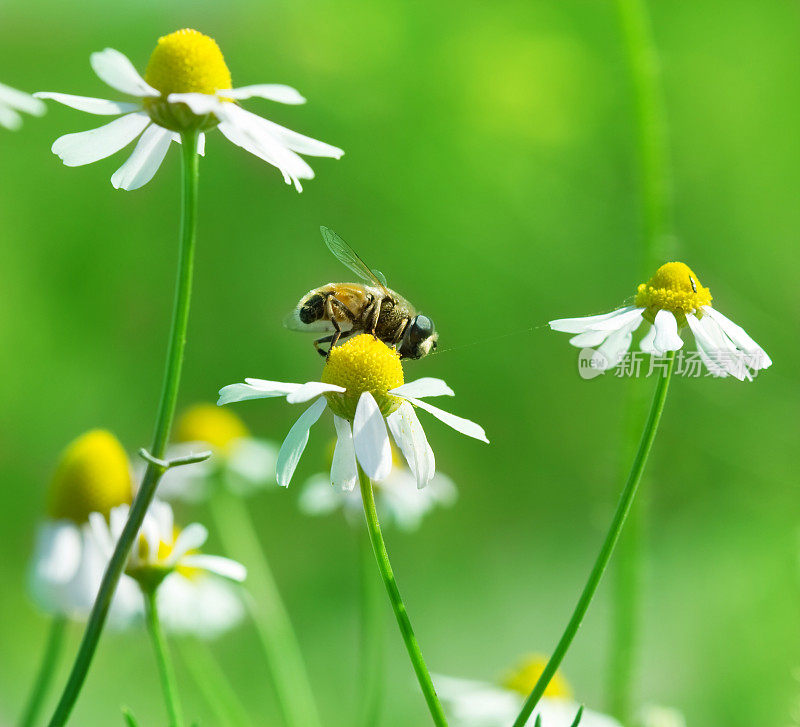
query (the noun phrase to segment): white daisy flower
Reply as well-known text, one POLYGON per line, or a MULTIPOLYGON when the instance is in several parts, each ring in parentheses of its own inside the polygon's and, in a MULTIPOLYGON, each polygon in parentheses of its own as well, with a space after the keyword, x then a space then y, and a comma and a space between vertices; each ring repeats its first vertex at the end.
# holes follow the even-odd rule
POLYGON ((644 321, 648 326, 639 346, 644 353, 661 356, 684 347, 681 332, 688 327, 694 337, 699 355, 711 374, 720 377, 733 376, 740 380, 752 380, 754 373, 771 365, 771 360, 764 350, 739 326, 711 306, 712 297, 708 288, 702 286, 696 274, 684 263, 672 262, 661 266, 648 282, 639 285, 633 306, 626 306, 607 314, 550 321, 553 330, 575 334, 569 343, 579 348, 597 348, 593 357, 594 366, 602 371, 615 367, 630 348, 633 334, 644 321))
MULTIPOLYGON (((156 594, 159 616, 166 630, 211 638, 235 626, 244 615, 244 607, 236 584, 245 580, 247 570, 240 563, 224 557, 201 554, 198 549, 206 542, 208 533, 204 525, 194 523, 181 530, 175 526, 172 509, 167 503, 155 500, 149 509, 125 569, 126 578, 136 582, 143 591, 157 589, 156 594)), ((110 557, 128 519, 129 505, 122 505, 111 510, 109 522, 93 513, 90 517, 92 535, 106 557, 110 557)))
POLYGON ((302 384, 250 379, 243 383, 229 385, 220 390, 219 405, 251 399, 283 397, 291 404, 314 402, 303 413, 290 430, 279 451, 276 474, 279 486, 288 485, 308 441, 310 428, 329 406, 332 411, 337 438, 330 475, 331 484, 344 491, 351 491, 358 481, 357 462, 373 482, 385 481, 392 471, 391 443, 387 427, 406 460, 419 488, 425 487, 435 475, 435 457, 414 409, 421 408, 462 434, 488 442, 483 428, 471 421, 451 414, 423 401, 421 397, 455 395, 442 379, 424 378, 405 384, 400 357, 396 351, 369 334, 362 334, 331 350, 322 375, 323 381, 302 384))
POLYGON ((279 446, 271 442, 252 437, 243 421, 231 411, 209 404, 197 404, 184 412, 178 421, 175 430, 175 443, 169 447, 165 456, 167 460, 212 451, 210 459, 188 465, 171 468, 164 473, 158 488, 159 497, 164 500, 196 503, 206 501, 216 488, 221 486, 240 496, 247 496, 258 490, 275 485, 274 475, 279 446))
POLYGON ((21 111, 36 116, 42 116, 46 110, 45 104, 41 101, 28 94, 0 83, 0 126, 10 130, 18 130, 22 124, 21 111))
POLYGON ((685 718, 681 712, 673 708, 656 705, 650 705, 643 708, 638 724, 642 727, 688 727, 685 718))
MULTIPOLYGON (((61 457, 49 491, 47 518, 39 525, 29 573, 30 592, 36 604, 47 612, 76 620, 86 620, 94 602, 107 562, 105 555, 96 547, 88 526, 91 514, 104 521, 114 506, 131 502, 132 486, 130 466, 123 447, 111 433, 103 430, 93 430, 74 440, 65 450, 61 457)), ((138 607, 138 594, 132 584, 120 584, 112 602, 109 621, 115 626, 125 626, 135 614, 138 607)))
MULTIPOLYGON (((507 727, 514 722, 521 710, 525 699, 534 687, 548 660, 538 654, 527 658, 499 684, 441 676, 435 678, 436 687, 450 719, 452 727, 507 727)), ((537 717, 541 717, 542 727, 571 727, 581 706, 572 698, 572 690, 564 678, 557 672, 527 723, 531 727, 535 724, 537 717)), ((585 709, 580 723, 581 727, 621 727, 620 723, 608 716, 585 709)))
MULTIPOLYGON (((376 507, 382 524, 393 524, 402 530, 411 531, 418 529, 425 515, 438 506, 451 506, 457 498, 457 489, 452 479, 437 471, 424 489, 419 489, 415 477, 399 458, 395 448, 392 447, 393 467, 386 479, 374 485, 376 507)), ((318 473, 307 479, 299 499, 299 507, 305 513, 313 516, 329 514, 336 511, 342 511, 350 525, 362 526, 364 517, 360 487, 345 491, 331 486, 331 476, 327 473, 318 473)))
POLYGON ((302 191, 300 180, 314 178, 314 171, 299 155, 340 158, 344 153, 341 149, 297 133, 241 108, 237 101, 258 97, 285 104, 301 104, 306 101, 294 88, 279 84, 258 84, 232 89, 230 72, 216 41, 194 30, 184 29, 160 38, 142 78, 126 55, 110 48, 92 54, 90 59, 93 70, 107 85, 136 100, 123 102, 52 92, 39 92, 34 96, 53 100, 76 109, 100 116, 119 116, 100 128, 61 136, 51 147, 67 166, 80 166, 106 158, 139 139, 133 153, 112 177, 113 187, 128 190, 139 188, 150 181, 160 166, 172 141, 180 141, 180 132, 197 128, 201 133, 198 141, 199 151, 203 155, 205 140, 203 132, 216 128, 233 143, 277 168, 287 183, 293 183, 297 191, 302 191))

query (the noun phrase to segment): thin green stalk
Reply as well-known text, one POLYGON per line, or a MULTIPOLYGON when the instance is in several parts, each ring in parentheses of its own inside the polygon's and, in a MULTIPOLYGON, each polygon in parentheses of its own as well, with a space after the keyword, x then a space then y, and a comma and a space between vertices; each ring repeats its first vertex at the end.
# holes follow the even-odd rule
POLYGON ((40 666, 25 708, 19 723, 20 727, 32 727, 37 721, 42 705, 50 686, 63 646, 67 620, 61 615, 53 617, 44 652, 40 666))
POLYGON ((375 557, 413 667, 434 723, 438 727, 447 727, 447 722, 432 680, 423 658, 422 654, 394 576, 381 530, 375 505, 372 483, 359 465, 358 469, 359 473, 360 487, 369 537, 375 557))
MULTIPOLYGON (((671 185, 666 114, 660 75, 660 65, 646 0, 616 0, 623 42, 632 83, 635 111, 635 137, 639 173, 642 237, 640 261, 641 279, 646 280, 670 254, 669 245, 673 230, 671 185)), ((613 595, 608 694, 610 712, 626 724, 630 719, 638 635, 641 618, 641 586, 643 579, 643 564, 645 503, 640 502, 630 513, 627 531, 619 547, 613 595)), ((633 419, 637 419, 646 406, 637 387, 630 386, 626 408, 633 419)), ((631 447, 635 446, 635 430, 631 447)))
MULTIPOLYGON (((196 234, 198 182, 197 132, 187 132, 182 135, 182 209, 178 268, 170 336, 163 384, 150 454, 160 460, 166 449, 176 405, 186 339, 190 304, 196 234)), ((104 627, 113 594, 121 577, 135 539, 165 468, 148 461, 142 483, 134 499, 128 519, 105 572, 67 683, 48 727, 62 727, 67 721, 82 688, 104 627)))
POLYGON ((381 704, 383 695, 384 661, 384 604, 380 590, 381 582, 374 572, 374 557, 367 531, 359 532, 359 559, 361 606, 360 663, 360 678, 358 682, 360 705, 358 724, 364 727, 377 727, 380 721, 381 704))
POLYGON ((612 522, 597 558, 568 624, 536 685, 526 700, 519 715, 514 723, 513 727, 524 727, 565 656, 583 620, 608 564, 636 494, 664 407, 674 364, 675 352, 669 352, 667 369, 658 382, 650 410, 633 464, 621 496, 612 522))
POLYGON ((169 654, 163 630, 159 619, 157 605, 157 588, 144 592, 146 624, 151 638, 156 658, 159 674, 168 714, 170 727, 181 727, 183 723, 183 718, 174 670, 169 654))
POLYGON ((276 694, 284 720, 289 727, 319 727, 321 723, 301 650, 286 608, 250 516, 243 501, 220 484, 211 507, 220 538, 227 553, 248 566, 247 589, 252 597, 246 601, 269 666, 276 694))
POLYGON ((184 666, 189 673, 214 715, 215 723, 223 727, 248 727, 252 724, 245 708, 237 695, 224 671, 220 666, 207 643, 196 639, 191 639, 178 643, 178 649, 184 666))

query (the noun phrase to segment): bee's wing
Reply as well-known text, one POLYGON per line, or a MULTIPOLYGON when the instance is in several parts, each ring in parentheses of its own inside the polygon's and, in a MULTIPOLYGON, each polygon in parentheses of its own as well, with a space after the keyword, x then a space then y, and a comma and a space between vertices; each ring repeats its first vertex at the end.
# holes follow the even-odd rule
POLYGON ((342 238, 329 228, 322 226, 320 228, 324 241, 336 258, 363 280, 381 289, 386 295, 390 295, 385 278, 381 272, 370 269, 366 264, 342 238))

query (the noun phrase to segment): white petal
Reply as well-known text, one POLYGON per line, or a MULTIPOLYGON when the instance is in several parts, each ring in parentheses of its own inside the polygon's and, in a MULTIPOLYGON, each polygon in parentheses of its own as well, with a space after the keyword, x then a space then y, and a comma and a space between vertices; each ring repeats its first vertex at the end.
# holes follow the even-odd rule
POLYGON ((105 518, 101 513, 94 512, 90 513, 88 523, 91 534, 98 548, 105 558, 110 558, 114 549, 114 540, 107 522, 105 518))
POLYGON ((0 103, 0 125, 12 131, 21 128, 22 124, 22 118, 19 113, 8 107, 0 103))
POLYGON ((297 90, 290 86, 281 84, 255 84, 235 89, 221 90, 217 91, 218 95, 224 98, 239 100, 247 99, 253 97, 258 97, 286 104, 296 105, 305 103, 306 100, 297 90))
POLYGON ((197 153, 201 156, 205 156, 206 140, 206 134, 201 132, 198 136, 197 143, 197 153))
POLYGON ((367 476, 374 481, 381 481, 387 477, 391 471, 392 463, 391 445, 384 420, 376 401, 370 392, 363 392, 360 397, 357 406, 353 424, 353 437, 356 455, 359 463, 367 476))
POLYGON ((276 468, 277 483, 284 487, 288 486, 301 456, 307 444, 309 437, 309 429, 319 418, 327 406, 326 398, 320 397, 309 408, 304 411, 292 427, 283 443, 279 452, 276 468))
POLYGON ((42 101, 31 95, 0 83, 0 105, 4 104, 9 106, 14 109, 38 116, 43 115, 46 111, 46 106, 42 101))
POLYGON ((53 92, 37 92, 34 96, 43 99, 49 99, 78 110, 97 115, 116 115, 141 110, 142 104, 126 102, 115 102, 110 100, 53 92))
POLYGON ((111 509, 109 516, 109 530, 114 541, 118 540, 121 535, 128 518, 130 506, 126 504, 123 504, 111 509))
POLYGON ((612 332, 605 330, 596 331, 592 330, 588 330, 584 332, 576 335, 569 339, 569 343, 575 347, 584 348, 592 348, 601 344, 610 336, 612 332))
POLYGON ((409 467, 414 475, 418 488, 424 488, 435 474, 435 465, 429 455, 430 448, 425 434, 412 405, 405 401, 399 408, 386 419, 388 423, 393 436, 408 463, 409 467))
POLYGON ((640 312, 640 314, 631 318, 619 329, 613 331, 602 345, 597 349, 597 353, 605 360, 606 364, 604 370, 615 367, 629 349, 632 342, 632 334, 638 327, 642 323, 643 319, 640 312))
POLYGON ((341 491, 348 492, 353 490, 358 482, 358 475, 352 430, 350 422, 334 414, 334 423, 337 435, 330 475, 330 484, 341 491))
POLYGON ((186 556, 182 559, 181 564, 189 567, 201 569, 206 571, 238 582, 242 582, 246 579, 247 571, 246 567, 240 563, 234 560, 220 556, 200 554, 191 554, 186 556))
POLYGON ((90 60, 91 66, 99 78, 116 90, 129 95, 141 97, 156 97, 161 94, 144 80, 127 57, 116 49, 106 48, 104 51, 91 53, 90 60))
POLYGON ((98 128, 82 132, 68 134, 60 137, 52 144, 52 151, 61 158, 65 165, 73 167, 92 163, 112 155, 132 142, 150 123, 149 117, 142 113, 131 113, 116 119, 105 125, 98 128))
POLYGON ((240 494, 247 494, 256 487, 262 486, 266 483, 273 481, 277 459, 278 446, 268 441, 246 437, 237 440, 231 444, 227 460, 227 466, 226 479, 231 489, 240 494))
POLYGON ((43 584, 66 583, 73 577, 79 566, 82 548, 80 530, 76 525, 68 521, 47 521, 38 528, 33 558, 33 575, 34 581, 43 584))
POLYGON ((661 355, 669 351, 676 351, 683 347, 684 343, 678 332, 677 320, 675 316, 672 312, 665 310, 659 310, 656 315, 654 325, 656 333, 653 345, 657 352, 661 355))
POLYGON ((206 541, 208 537, 208 531, 201 523, 193 523, 180 531, 174 543, 171 551, 166 561, 168 565, 175 565, 179 563, 190 550, 195 550, 201 547, 206 541))
POLYGON ((319 157, 327 157, 337 159, 344 155, 344 151, 339 148, 293 131, 257 115, 251 114, 254 118, 253 123, 259 126, 264 133, 268 133, 286 148, 303 155, 319 157))
POLYGON ((730 350, 725 348, 725 343, 721 338, 721 331, 713 320, 705 315, 701 321, 692 314, 687 314, 686 318, 691 330, 694 335, 697 348, 705 365, 714 376, 724 377, 731 374, 743 381, 745 377, 742 372, 731 371, 726 361, 730 350))
POLYGON ((454 396, 454 392, 442 379, 430 377, 424 377, 404 384, 388 392, 398 396, 420 398, 434 396, 454 396))
POLYGON ((607 320, 634 309, 631 305, 608 313, 599 315, 573 318, 558 319, 549 322, 550 328, 555 331, 577 334, 589 330, 596 330, 594 326, 607 320))
POLYGON ((326 392, 345 392, 346 388, 339 386, 321 382, 312 381, 304 384, 294 391, 288 394, 286 399, 289 404, 303 403, 326 392))
POLYGON ((188 578, 176 572, 169 575, 158 589, 158 608, 165 630, 171 633, 189 633, 205 639, 213 638, 228 630, 241 621, 245 613, 239 586, 226 580, 208 575, 188 578))
POLYGON ((111 182, 115 188, 129 191, 137 189, 143 186, 152 179, 163 161, 171 142, 171 133, 155 124, 153 124, 145 130, 130 157, 112 176, 111 182))
POLYGON ((311 477, 305 484, 298 501, 300 510, 309 515, 323 515, 334 511, 343 504, 347 496, 332 487, 330 474, 318 474, 311 477))
POLYGON ((640 342, 640 350, 651 355, 660 355, 659 351, 654 347, 656 333, 656 329, 654 325, 648 323, 648 327, 647 331, 640 342))
POLYGON ((193 113, 199 116, 203 116, 209 114, 215 114, 221 110, 226 103, 214 95, 199 93, 174 93, 167 96, 167 101, 171 104, 177 104, 182 103, 187 105, 193 113))
POLYGON ((249 378, 243 383, 232 384, 224 387, 219 391, 218 405, 222 405, 245 400, 286 396, 301 388, 302 384, 279 382, 249 378))
POLYGON ((419 399, 408 398, 409 401, 416 406, 425 410, 444 423, 459 432, 467 436, 489 443, 484 430, 481 426, 472 421, 452 414, 419 399))
POLYGON ((761 360, 755 362, 762 364, 752 367, 758 370, 768 368, 772 363, 771 359, 766 353, 746 332, 742 327, 732 321, 716 309, 709 306, 704 306, 702 310, 704 314, 709 316, 717 322, 722 329, 738 348, 742 349, 746 353, 756 357, 761 360))

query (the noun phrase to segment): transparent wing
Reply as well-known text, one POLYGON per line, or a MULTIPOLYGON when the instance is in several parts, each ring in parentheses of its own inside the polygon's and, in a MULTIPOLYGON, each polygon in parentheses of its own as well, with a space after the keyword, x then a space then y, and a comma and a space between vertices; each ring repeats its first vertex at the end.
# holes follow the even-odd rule
POLYGON ((329 228, 322 226, 320 228, 324 240, 327 246, 336 258, 363 280, 382 289, 388 295, 386 280, 382 273, 370 269, 366 264, 342 238, 329 228))

